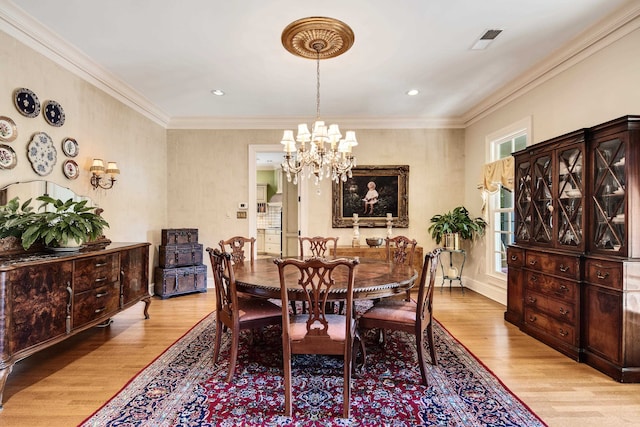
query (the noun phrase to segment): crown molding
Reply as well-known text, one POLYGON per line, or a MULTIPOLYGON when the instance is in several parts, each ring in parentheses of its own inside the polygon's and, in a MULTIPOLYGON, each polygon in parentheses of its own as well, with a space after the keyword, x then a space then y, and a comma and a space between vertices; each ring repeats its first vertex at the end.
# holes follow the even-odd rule
MULTIPOLYGON (((254 117, 175 117, 170 120, 167 127, 169 129, 294 129, 298 123, 310 123, 310 117, 271 117, 258 116, 254 117)), ((464 122, 459 118, 390 118, 386 117, 372 118, 339 118, 323 117, 326 123, 338 123, 343 130, 350 129, 412 129, 431 128, 435 129, 442 128, 465 128, 464 122)))
POLYGON ((161 126, 166 127, 170 117, 158 108, 142 95, 107 70, 99 66, 86 55, 40 23, 10 1, 2 0, 0 11, 0 29, 16 39, 74 74, 90 83, 161 126))
POLYGON ((568 44, 530 69, 519 77, 513 80, 475 106, 462 116, 462 120, 466 127, 476 122, 547 81, 632 32, 640 28, 640 3, 633 2, 592 26, 577 36, 568 44))

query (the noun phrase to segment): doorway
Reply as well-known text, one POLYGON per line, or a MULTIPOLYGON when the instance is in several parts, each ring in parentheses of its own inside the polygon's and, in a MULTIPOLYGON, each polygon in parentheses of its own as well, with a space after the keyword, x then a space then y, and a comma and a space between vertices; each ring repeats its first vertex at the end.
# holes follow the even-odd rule
MULTIPOLYGON (((282 144, 273 145, 249 145, 248 167, 249 173, 248 181, 249 185, 249 215, 248 234, 259 239, 258 232, 259 226, 264 228, 264 214, 258 214, 257 196, 258 180, 258 170, 268 168, 279 171, 282 158, 282 144), (258 159, 269 159, 273 165, 258 165, 258 159)), ((296 256, 298 252, 298 236, 304 225, 301 220, 302 210, 300 200, 304 200, 301 194, 304 190, 303 186, 294 185, 288 182, 284 176, 280 175, 281 205, 281 256, 296 256)), ((278 201, 273 203, 271 214, 276 214, 278 201)), ((269 200, 265 208, 269 208, 269 200)))

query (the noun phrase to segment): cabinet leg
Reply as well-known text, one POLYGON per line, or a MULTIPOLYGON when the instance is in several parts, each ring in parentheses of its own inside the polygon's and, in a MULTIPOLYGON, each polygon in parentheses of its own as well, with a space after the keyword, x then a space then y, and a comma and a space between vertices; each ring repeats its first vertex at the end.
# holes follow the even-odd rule
POLYGON ((145 304, 144 309, 144 317, 145 319, 149 319, 150 317, 148 311, 151 301, 151 297, 149 296, 146 297, 141 300, 144 301, 145 304))
POLYGON ((0 411, 3 407, 3 395, 6 382, 7 379, 13 368, 13 363, 11 363, 11 364, 2 369, 0 369, 0 411))

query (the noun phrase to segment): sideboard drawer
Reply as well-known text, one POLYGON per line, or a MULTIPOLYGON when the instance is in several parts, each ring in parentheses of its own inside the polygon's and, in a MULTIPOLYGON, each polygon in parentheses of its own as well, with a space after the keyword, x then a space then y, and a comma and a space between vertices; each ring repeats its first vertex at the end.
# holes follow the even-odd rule
POLYGON ((536 291, 543 294, 566 300, 575 301, 578 294, 577 286, 576 282, 568 280, 559 279, 539 273, 527 271, 525 277, 525 285, 526 289, 536 291))
POLYGON ((117 312, 119 307, 120 287, 120 283, 116 282, 74 295, 73 320, 73 328, 77 328, 93 320, 106 315, 117 312))
POLYGON ((83 292, 90 289, 117 281, 119 280, 119 254, 113 253, 114 254, 102 255, 75 261, 74 270, 74 293, 83 292))
POLYGON ((580 276, 580 268, 579 257, 575 256, 564 255, 531 251, 527 251, 525 263, 527 268, 539 271, 545 273, 569 278, 579 280, 580 276))
POLYGON ((585 277, 587 282, 609 287, 613 289, 622 290, 623 288, 622 275, 622 268, 623 264, 618 262, 587 259, 585 263, 585 277))
POLYGON ((553 337, 563 341, 571 345, 576 345, 575 340, 576 336, 574 327, 563 322, 561 322, 545 314, 530 308, 525 308, 524 320, 527 325, 541 330, 553 337))
POLYGON ((569 324, 575 326, 576 315, 575 304, 572 302, 564 300, 558 300, 542 294, 530 291, 526 291, 524 300, 525 304, 529 307, 535 308, 538 311, 543 312, 561 321, 569 324))
POLYGON ((508 266, 513 267, 522 267, 524 262, 524 256, 525 258, 524 250, 519 248, 507 247, 507 262, 508 266))

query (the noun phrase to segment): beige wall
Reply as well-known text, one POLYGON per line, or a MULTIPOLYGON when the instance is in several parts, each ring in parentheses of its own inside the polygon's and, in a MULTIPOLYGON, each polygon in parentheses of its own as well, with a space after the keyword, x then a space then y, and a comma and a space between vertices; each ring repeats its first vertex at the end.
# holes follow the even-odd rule
MULTIPOLYGON (((467 177, 465 185, 465 200, 469 203, 478 199, 476 186, 482 165, 485 161, 485 137, 530 115, 533 129, 532 142, 537 143, 583 127, 589 127, 628 114, 640 114, 640 57, 637 53, 640 45, 640 30, 635 30, 604 49, 587 58, 467 128, 466 133, 466 163, 467 177)), ((476 272, 471 278, 471 285, 484 290, 484 293, 498 294, 502 302, 506 301, 506 284, 485 276, 485 245, 479 245, 471 254, 470 271, 476 272)))
POLYGON ((146 241, 159 243, 159 231, 166 223, 166 133, 164 128, 144 117, 110 96, 4 33, 0 31, 0 114, 11 118, 16 122, 19 137, 9 144, 17 154, 18 164, 13 170, 0 170, 0 187, 12 182, 39 179, 45 179, 72 189, 78 194, 89 195, 104 211, 103 215, 110 225, 105 234, 114 241, 146 241), (34 118, 22 117, 13 104, 13 90, 24 86, 35 92, 42 103, 48 99, 59 101, 67 117, 63 126, 54 128, 44 120, 42 114, 34 118), (26 148, 34 132, 45 132, 53 139, 57 154, 57 163, 49 175, 41 177, 34 172, 27 157, 26 148), (121 174, 114 189, 94 191, 89 184, 89 166, 94 156, 118 162, 121 174), (66 158, 61 149, 61 140, 71 136, 79 142, 79 155, 73 159, 79 164, 81 171, 77 180, 67 180, 60 167, 66 158))
MULTIPOLYGON (((250 144, 273 144, 281 138, 281 130, 169 130, 168 135, 168 195, 169 199, 168 218, 170 227, 197 227, 205 245, 213 245, 220 240, 235 235, 253 235, 247 219, 236 219, 237 203, 248 201, 248 178, 247 167, 250 144)), ((406 164, 410 165, 409 190, 409 209, 410 227, 406 229, 395 229, 393 234, 404 234, 416 238, 421 246, 428 248, 434 246, 427 232, 431 216, 460 204, 463 200, 464 166, 464 130, 428 130, 358 130, 357 160, 360 165, 385 165, 406 164)), ((333 229, 331 225, 331 183, 325 179, 318 187, 306 180, 307 192, 306 210, 307 214, 305 234, 339 236, 341 244, 351 244, 352 229, 333 229)), ((361 242, 365 237, 385 236, 386 228, 361 229, 361 242)))

